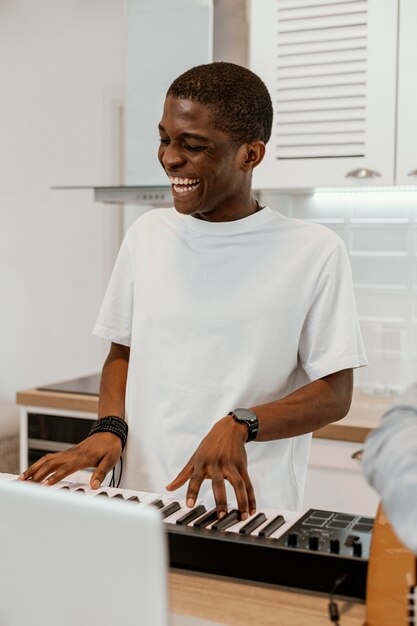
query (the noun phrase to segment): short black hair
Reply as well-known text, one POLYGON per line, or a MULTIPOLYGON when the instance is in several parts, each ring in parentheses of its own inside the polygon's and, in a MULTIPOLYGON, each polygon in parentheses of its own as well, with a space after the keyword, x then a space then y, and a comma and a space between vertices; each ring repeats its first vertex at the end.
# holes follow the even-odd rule
POLYGON ((213 109, 215 127, 229 135, 234 144, 239 145, 253 141, 260 140, 267 144, 271 134, 273 115, 273 109, 270 95, 263 81, 254 73, 246 68, 236 64, 225 62, 214 62, 209 64, 199 65, 188 70, 175 79, 169 88, 166 94, 182 99, 197 101, 213 109))

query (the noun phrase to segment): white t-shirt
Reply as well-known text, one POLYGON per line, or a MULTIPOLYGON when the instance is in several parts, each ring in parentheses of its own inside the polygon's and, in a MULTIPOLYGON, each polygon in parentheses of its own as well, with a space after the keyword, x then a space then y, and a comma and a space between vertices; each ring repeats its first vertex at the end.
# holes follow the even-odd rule
MULTIPOLYGON (((126 395, 126 417, 129 427, 122 482, 124 487, 162 493, 189 459, 214 423, 236 407, 249 407, 279 399, 305 384, 337 371, 367 364, 358 324, 349 263, 343 242, 331 231, 323 226, 285 217, 266 206, 262 211, 236 221, 213 223, 180 214, 174 209, 155 209, 140 217, 129 229, 120 250, 94 331, 96 335, 131 348, 126 395)), ((269 442, 247 443, 248 467, 259 507, 277 507, 295 510, 301 507, 311 434, 269 442)), ((204 481, 199 498, 210 504, 211 482, 204 481)), ((174 495, 185 497, 186 485, 174 495)), ((229 490, 230 502, 235 503, 234 493, 229 490)))

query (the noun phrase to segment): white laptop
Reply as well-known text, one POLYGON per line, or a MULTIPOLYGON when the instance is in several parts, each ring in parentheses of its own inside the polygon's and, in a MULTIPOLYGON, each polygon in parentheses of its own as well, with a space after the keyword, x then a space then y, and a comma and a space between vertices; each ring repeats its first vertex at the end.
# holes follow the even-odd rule
POLYGON ((0 626, 169 626, 167 590, 167 548, 160 515, 154 507, 58 491, 14 480, 2 480, 0 484, 0 626))

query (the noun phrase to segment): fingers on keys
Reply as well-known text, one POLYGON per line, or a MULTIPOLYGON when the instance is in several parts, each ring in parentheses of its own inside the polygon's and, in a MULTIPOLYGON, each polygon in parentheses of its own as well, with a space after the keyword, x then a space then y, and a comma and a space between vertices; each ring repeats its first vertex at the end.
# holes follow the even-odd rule
MULTIPOLYGON (((242 520, 248 519, 249 515, 254 515, 256 511, 256 502, 254 490, 248 474, 246 470, 240 472, 234 468, 225 473, 220 470, 213 470, 208 478, 211 478, 214 498, 216 505, 218 520, 227 515, 227 497, 225 483, 225 479, 231 484, 234 489, 236 497, 238 509, 241 515, 242 520)), ((197 500, 199 491, 202 483, 205 477, 201 472, 194 471, 189 482, 186 498, 187 507, 193 507, 197 500)))
POLYGON ((240 472, 236 469, 234 467, 228 479, 234 489, 236 497, 239 513, 240 511, 242 520, 246 520, 251 515, 255 513, 256 509, 256 502, 253 488, 248 475, 246 471, 242 470, 240 472))
POLYGON ((60 452, 62 453, 48 454, 44 456, 32 465, 24 472, 19 477, 20 480, 30 480, 34 482, 42 482, 46 480, 51 485, 58 482, 73 472, 75 468, 74 462, 66 452, 60 452))
POLYGON ((248 473, 245 467, 241 472, 245 487, 247 496, 248 504, 248 510, 250 517, 256 513, 256 501, 255 492, 248 473))
POLYGON ((78 444, 64 451, 45 455, 20 475, 19 480, 30 480, 34 482, 46 482, 50 485, 54 485, 76 471, 92 467, 96 468, 91 480, 91 486, 95 488, 99 487, 105 476, 116 464, 121 452, 121 444, 119 439, 110 433, 97 433, 92 437, 84 440, 78 444))

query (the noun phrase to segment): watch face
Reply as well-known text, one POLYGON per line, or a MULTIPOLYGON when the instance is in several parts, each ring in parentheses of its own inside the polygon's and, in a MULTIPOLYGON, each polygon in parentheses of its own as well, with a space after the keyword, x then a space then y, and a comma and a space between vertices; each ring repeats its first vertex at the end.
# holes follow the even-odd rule
POLYGON ((243 421, 249 423, 257 422, 257 417, 253 412, 248 409, 242 408, 238 408, 233 411, 234 415, 236 416, 239 421, 243 421))
POLYGON ((256 414, 252 411, 248 409, 243 408, 238 408, 228 414, 232 415, 234 420, 241 423, 245 423, 248 429, 247 442, 252 441, 256 438, 259 428, 259 422, 256 414))

